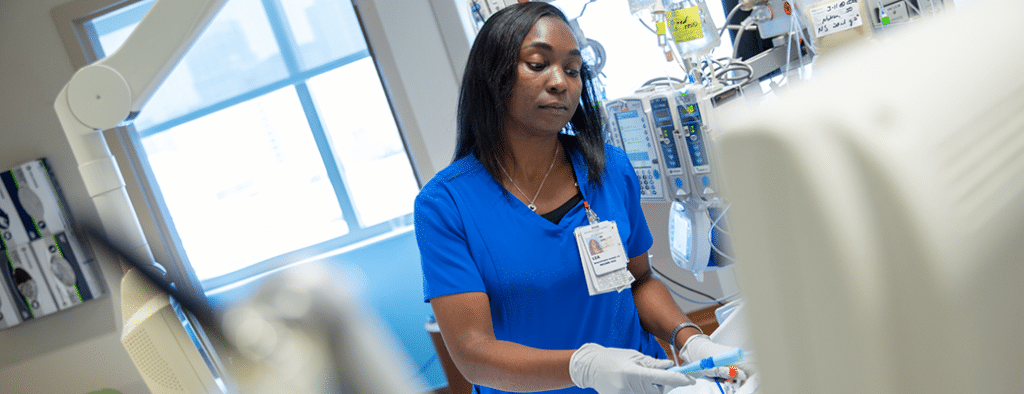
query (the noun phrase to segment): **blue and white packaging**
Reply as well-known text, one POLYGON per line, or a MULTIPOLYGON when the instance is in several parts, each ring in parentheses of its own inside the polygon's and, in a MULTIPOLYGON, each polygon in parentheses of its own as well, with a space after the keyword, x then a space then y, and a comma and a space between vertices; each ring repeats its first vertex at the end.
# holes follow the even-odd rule
POLYGON ((0 328, 6 328, 27 320, 39 318, 95 298, 103 293, 103 282, 99 280, 101 276, 90 257, 83 251, 71 228, 65 202, 44 158, 23 164, 0 174, 0 258, 4 264, 0 266, 0 319, 0 328))

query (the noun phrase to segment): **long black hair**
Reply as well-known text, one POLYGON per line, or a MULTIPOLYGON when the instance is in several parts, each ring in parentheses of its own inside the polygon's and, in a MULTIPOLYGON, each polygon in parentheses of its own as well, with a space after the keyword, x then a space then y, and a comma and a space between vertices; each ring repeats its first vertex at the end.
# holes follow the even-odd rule
MULTIPOLYGON (((473 153, 496 181, 502 179, 497 159, 507 148, 503 137, 505 122, 508 115, 508 102, 515 84, 520 47, 526 36, 539 19, 546 16, 555 17, 568 24, 568 20, 558 8, 543 2, 526 2, 505 8, 492 15, 482 27, 471 49, 463 77, 460 94, 457 119, 457 142, 454 161, 473 153)), ((588 179, 598 185, 605 168, 604 145, 599 106, 592 81, 593 74, 584 62, 580 75, 582 86, 581 101, 565 130, 575 135, 576 145, 587 163, 589 170, 588 179)))

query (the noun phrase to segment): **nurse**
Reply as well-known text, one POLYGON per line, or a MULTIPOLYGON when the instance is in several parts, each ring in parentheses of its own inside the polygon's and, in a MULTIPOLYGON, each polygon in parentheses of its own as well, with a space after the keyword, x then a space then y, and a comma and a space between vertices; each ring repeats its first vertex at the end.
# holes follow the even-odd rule
MULTIPOLYGON (((651 276, 647 252, 654 242, 640 207, 638 180, 623 151, 604 143, 589 72, 565 17, 558 9, 544 2, 526 2, 501 10, 485 22, 471 50, 461 86, 455 161, 428 181, 415 201, 415 228, 423 265, 425 300, 430 302, 453 361, 478 393, 529 392, 574 392, 625 393, 662 393, 662 389, 693 384, 693 377, 663 370, 675 364, 667 358, 656 337, 681 347, 685 361, 704 358, 732 349, 709 341, 677 306, 662 283, 651 276), (581 252, 590 253, 586 239, 579 248, 574 230, 589 226, 588 213, 596 214, 601 222, 615 222, 609 236, 617 236, 623 248, 599 248, 622 251, 620 274, 629 273, 635 280, 624 290, 590 295, 581 252)), ((711 372, 728 375, 728 369, 711 372)))

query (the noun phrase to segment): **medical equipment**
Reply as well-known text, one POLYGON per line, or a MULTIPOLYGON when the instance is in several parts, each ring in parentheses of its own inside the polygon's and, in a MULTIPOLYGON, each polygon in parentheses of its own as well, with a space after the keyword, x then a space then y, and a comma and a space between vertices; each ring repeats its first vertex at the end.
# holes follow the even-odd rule
POLYGON ((725 203, 718 198, 718 187, 713 170, 714 165, 707 138, 710 102, 706 97, 702 97, 703 89, 696 85, 651 85, 633 95, 610 101, 605 104, 607 120, 607 140, 625 151, 640 181, 641 202, 671 202, 668 226, 671 254, 677 265, 694 273, 698 280, 703 281, 703 271, 717 269, 732 263, 732 258, 729 252, 725 218, 725 203))
POLYGON ((667 199, 662 173, 656 165, 661 160, 656 146, 657 140, 651 134, 651 129, 641 100, 637 98, 624 98, 617 100, 611 101, 606 104, 610 134, 609 140, 623 148, 633 167, 640 181, 640 187, 641 201, 663 201, 667 199))
POLYGON ((693 58, 707 55, 720 44, 720 35, 704 0, 661 0, 664 8, 668 34, 676 48, 677 54, 682 58, 693 58))
POLYGON ((693 196, 705 200, 714 199, 717 194, 710 155, 706 141, 707 126, 705 122, 709 115, 701 111, 711 106, 706 99, 698 99, 701 87, 693 85, 683 86, 675 85, 670 89, 647 88, 633 95, 609 101, 605 105, 607 120, 606 141, 624 149, 641 182, 641 202, 666 202, 680 200, 693 196))
POLYGON ((178 302, 152 284, 136 269, 131 269, 123 276, 121 285, 122 299, 121 308, 125 324, 120 340, 151 391, 155 393, 172 392, 207 393, 229 393, 223 377, 224 368, 208 340, 195 329, 178 302))
POLYGON ((1022 37, 1024 28, 1017 20, 1024 6, 1016 2, 983 2, 898 29, 884 42, 866 43, 834 55, 830 67, 817 71, 814 80, 722 127, 718 137, 722 180, 728 186, 736 252, 744 262, 735 268, 745 295, 745 310, 758 327, 751 332, 764 382, 759 393, 1019 393, 1024 379, 1018 372, 1022 353, 1024 281, 1024 153, 1024 74, 1019 72, 1023 51, 991 37, 1022 37), (974 77, 933 81, 966 68, 975 69, 974 77), (949 26, 986 26, 985 30, 949 35, 949 26))
POLYGON ((869 19, 873 28, 877 30, 904 23, 910 22, 926 16, 932 16, 944 10, 946 6, 946 2, 942 0, 865 0, 867 3, 867 9, 871 11, 869 19))
POLYGON ((285 270, 269 278, 254 295, 225 309, 217 310, 204 301, 178 290, 147 264, 128 256, 128 252, 91 227, 84 227, 84 234, 95 244, 121 258, 130 267, 122 281, 122 306, 126 321, 121 340, 152 393, 281 393, 411 393, 416 374, 407 368, 408 361, 395 345, 396 341, 362 302, 351 286, 324 267, 311 263, 285 270), (217 357, 213 343, 224 346, 223 357, 217 357))
POLYGON ((392 373, 408 377, 390 344, 373 331, 380 328, 367 321, 365 312, 358 307, 350 294, 338 293, 343 288, 322 272, 292 272, 270 278, 261 292, 222 316, 215 313, 184 289, 188 284, 169 282, 154 259, 126 191, 118 166, 101 131, 134 119, 145 103, 227 0, 158 0, 118 51, 77 71, 55 100, 54 107, 76 159, 87 190, 99 214, 102 230, 90 231, 91 239, 124 259, 163 293, 141 289, 139 277, 128 271, 121 292, 126 318, 123 342, 153 393, 183 392, 221 391, 222 387, 215 383, 220 372, 201 357, 205 351, 212 362, 213 348, 201 335, 204 329, 231 357, 229 377, 236 380, 241 392, 315 392, 410 393, 409 379, 394 379, 392 373), (171 294, 189 314, 182 318, 167 295, 171 294), (195 330, 194 323, 199 322, 203 330, 195 330), (152 368, 153 357, 161 365, 152 368), (187 370, 179 379, 175 373, 187 370), (180 386, 184 380, 195 384, 180 386))
POLYGON ((517 0, 469 0, 467 3, 474 30, 478 31, 489 17, 500 10, 520 2, 517 0))
MULTIPOLYGON (((581 7, 578 15, 566 14, 568 24, 578 44, 581 56, 588 67, 596 100, 603 100, 605 96, 604 84, 601 79, 602 71, 606 63, 607 55, 601 43, 596 40, 586 37, 578 21, 585 11, 588 5, 597 0, 588 0, 581 7)), ((472 22, 473 34, 477 33, 489 17, 500 10, 524 1, 514 0, 468 0, 468 7, 472 22)), ((561 9, 566 4, 559 4, 559 0, 545 0, 561 9)), ((570 4, 571 7, 578 4, 570 4)))
POLYGON ((680 366, 669 368, 670 371, 682 373, 693 373, 721 366, 725 366, 739 362, 744 360, 744 354, 742 349, 736 348, 734 350, 703 359, 694 361, 680 366))
MULTIPOLYGON (((729 310, 728 316, 719 316, 716 310, 716 315, 719 325, 710 336, 711 340, 716 343, 742 349, 749 349, 751 345, 750 333, 752 329, 749 317, 745 312, 746 308, 741 302, 735 301, 727 304, 718 310, 729 310)), ((667 393, 671 394, 722 394, 716 379, 701 377, 696 379, 695 385, 675 388, 667 393)), ((745 381, 727 384, 722 381, 722 387, 727 394, 732 390, 732 394, 751 394, 759 391, 761 372, 755 371, 752 375, 748 375, 745 381)), ((743 350, 744 362, 754 363, 755 353, 751 351, 743 350)))

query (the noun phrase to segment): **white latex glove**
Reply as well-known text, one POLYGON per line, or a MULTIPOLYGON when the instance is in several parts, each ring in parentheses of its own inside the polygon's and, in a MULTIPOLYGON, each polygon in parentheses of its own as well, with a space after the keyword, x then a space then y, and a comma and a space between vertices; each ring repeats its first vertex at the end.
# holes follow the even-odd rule
POLYGON ((629 393, 660 394, 674 387, 691 385, 695 382, 694 378, 680 373, 665 370, 675 364, 670 360, 658 360, 631 349, 607 348, 590 342, 579 348, 571 357, 569 370, 572 382, 581 388, 592 388, 601 394, 625 394, 629 393))
MULTIPOLYGON (((714 343, 707 335, 697 335, 688 341, 679 352, 679 356, 687 363, 697 361, 736 349, 733 347, 714 343)), ((717 377, 729 380, 745 381, 747 377, 754 374, 753 365, 747 361, 744 361, 733 364, 737 369, 735 376, 731 376, 729 366, 721 366, 701 371, 702 376, 717 377)))

